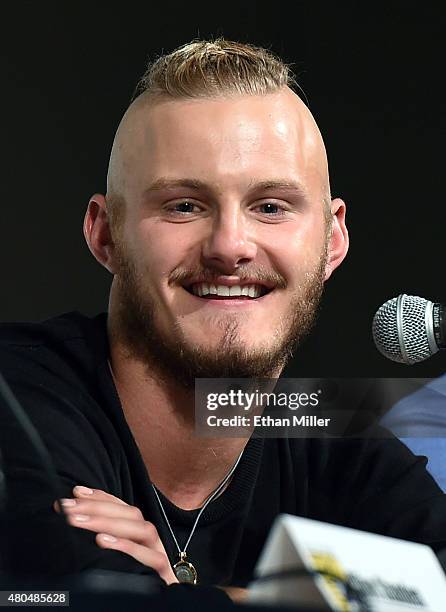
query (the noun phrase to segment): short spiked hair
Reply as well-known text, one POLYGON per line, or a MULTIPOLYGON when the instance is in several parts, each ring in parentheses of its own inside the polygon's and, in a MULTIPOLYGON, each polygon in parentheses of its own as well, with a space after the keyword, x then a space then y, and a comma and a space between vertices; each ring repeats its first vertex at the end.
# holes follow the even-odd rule
POLYGON ((215 97, 242 94, 260 95, 272 93, 286 86, 293 88, 298 87, 289 65, 285 64, 282 60, 269 50, 249 44, 218 38, 213 41, 196 40, 182 46, 170 53, 159 57, 151 63, 137 85, 134 98, 143 93, 155 97, 190 98, 215 97))

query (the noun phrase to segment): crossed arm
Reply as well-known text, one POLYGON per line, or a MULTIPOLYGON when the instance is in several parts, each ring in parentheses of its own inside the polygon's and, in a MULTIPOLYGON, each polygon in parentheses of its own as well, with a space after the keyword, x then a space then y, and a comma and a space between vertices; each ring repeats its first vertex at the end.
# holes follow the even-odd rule
MULTIPOLYGON (((155 570, 168 585, 178 583, 156 528, 153 524, 145 520, 139 509, 110 494, 103 491, 78 485, 73 488, 73 497, 59 500, 54 502, 54 509, 59 513, 61 504, 69 524, 75 527, 88 530, 96 533, 96 543, 101 548, 117 550, 130 556, 142 564, 155 570)), ((246 598, 247 593, 246 589, 231 587, 221 587, 235 601, 241 601, 246 598)))
POLYGON ((54 502, 54 509, 60 513, 59 502, 62 506, 68 522, 72 526, 88 530, 96 533, 96 544, 101 547, 120 551, 132 557, 142 564, 155 570, 168 585, 178 582, 170 564, 164 547, 161 541, 156 528, 153 524, 145 520, 139 509, 108 493, 97 489, 92 489, 82 486, 76 486, 73 490, 73 498, 67 498, 54 502))

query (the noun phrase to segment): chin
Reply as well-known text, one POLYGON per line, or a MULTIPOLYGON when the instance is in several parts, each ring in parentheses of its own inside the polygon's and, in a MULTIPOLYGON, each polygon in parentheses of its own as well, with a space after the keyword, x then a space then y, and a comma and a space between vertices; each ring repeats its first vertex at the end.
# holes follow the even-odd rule
POLYGON ((262 336, 253 333, 253 329, 258 329, 257 325, 250 329, 232 329, 232 333, 229 329, 220 330, 214 326, 203 329, 197 334, 196 328, 192 334, 184 333, 183 337, 186 344, 193 350, 197 349, 201 351, 217 353, 223 351, 245 351, 249 353, 260 351, 267 351, 274 348, 271 339, 272 335, 262 334, 262 336))
POLYGON ((199 342, 195 341, 186 342, 185 346, 189 350, 201 353, 202 357, 217 363, 221 360, 227 362, 234 358, 238 363, 246 359, 247 363, 252 359, 258 359, 260 355, 266 356, 275 353, 277 347, 271 343, 261 343, 258 338, 254 340, 251 338, 239 338, 229 343, 217 338, 210 341, 208 337, 199 342))

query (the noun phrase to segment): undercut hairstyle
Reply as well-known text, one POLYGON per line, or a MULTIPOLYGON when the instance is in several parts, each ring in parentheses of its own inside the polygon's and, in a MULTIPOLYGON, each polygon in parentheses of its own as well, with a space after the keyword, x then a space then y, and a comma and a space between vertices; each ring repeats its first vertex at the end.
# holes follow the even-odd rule
MULTIPOLYGON (((307 100, 291 69, 291 64, 287 64, 272 52, 264 48, 245 43, 236 42, 219 37, 212 41, 204 40, 196 40, 181 46, 168 54, 162 55, 150 63, 138 84, 132 97, 132 101, 141 96, 154 102, 169 99, 187 99, 227 97, 241 95, 264 95, 276 92, 287 86, 307 100)), ((112 232, 118 239, 118 234, 123 222, 125 204, 122 197, 110 191, 107 195, 108 210, 112 232)), ((327 226, 331 226, 330 196, 326 193, 324 210, 327 226)))
POLYGON ((182 46, 170 53, 159 57, 150 64, 139 82, 135 91, 134 98, 142 94, 155 97, 186 98, 203 98, 245 94, 250 95, 263 95, 274 92, 284 87, 299 88, 290 67, 271 51, 250 44, 231 41, 220 37, 212 41, 196 40, 182 46))

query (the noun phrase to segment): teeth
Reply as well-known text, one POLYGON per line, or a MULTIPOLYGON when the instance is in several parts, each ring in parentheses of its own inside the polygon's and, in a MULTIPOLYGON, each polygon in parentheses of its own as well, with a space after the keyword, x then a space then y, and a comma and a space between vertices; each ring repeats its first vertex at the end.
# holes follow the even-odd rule
POLYGON ((238 286, 238 285, 230 287, 223 285, 217 285, 205 283, 201 283, 192 285, 192 292, 200 297, 208 295, 217 295, 225 297, 234 296, 247 296, 255 299, 261 295, 261 286, 253 284, 253 285, 238 286))
POLYGON ((230 296, 240 296, 242 291, 242 288, 239 286, 233 286, 231 287, 230 288, 230 296))

